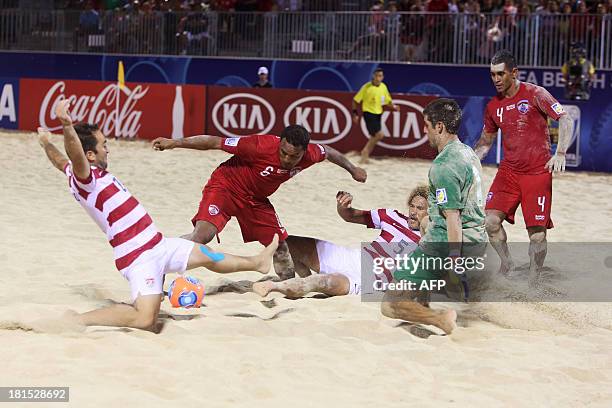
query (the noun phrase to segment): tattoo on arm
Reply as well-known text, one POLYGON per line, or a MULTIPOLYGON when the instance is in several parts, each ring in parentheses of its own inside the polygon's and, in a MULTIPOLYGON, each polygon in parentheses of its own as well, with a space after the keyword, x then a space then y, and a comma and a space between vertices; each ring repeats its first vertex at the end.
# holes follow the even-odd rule
POLYGON ((273 262, 275 271, 281 280, 289 279, 295 277, 295 269, 289 250, 289 248, 286 242, 279 243, 279 245, 273 257, 273 262))
POLYGON ((569 146, 572 137, 573 131, 574 120, 566 113, 559 118, 559 135, 556 153, 565 154, 569 146))
POLYGON ((483 130, 480 138, 476 144, 474 148, 475 153, 476 153, 480 160, 483 160, 486 156, 491 148, 495 139, 496 134, 487 133, 485 130, 483 130))
POLYGON ((335 149, 326 145, 325 144, 324 148, 326 152, 327 159, 331 162, 346 170, 350 173, 352 172, 355 166, 341 153, 335 149))

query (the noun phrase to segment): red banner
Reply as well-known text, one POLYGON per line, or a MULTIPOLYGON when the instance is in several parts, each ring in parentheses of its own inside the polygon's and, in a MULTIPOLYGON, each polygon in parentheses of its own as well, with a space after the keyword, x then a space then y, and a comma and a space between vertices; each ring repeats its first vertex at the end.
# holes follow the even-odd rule
POLYGON ((19 103, 20 114, 18 127, 23 130, 34 130, 40 126, 55 131, 61 128, 54 111, 57 102, 66 98, 71 100, 71 114, 74 121, 83 121, 99 125, 105 135, 109 137, 152 139, 158 137, 179 137, 204 133, 205 87, 193 85, 175 85, 140 83, 128 83, 120 90, 115 82, 64 80, 30 79, 21 79, 20 84, 21 93, 19 103))
MULTIPOLYGON (((363 118, 357 126, 352 121, 351 101, 354 94, 343 92, 233 88, 209 86, 207 90, 207 103, 209 108, 207 112, 206 125, 207 134, 228 136, 267 133, 279 135, 283 128, 290 124, 301 124, 309 130, 312 140, 321 143, 327 144, 342 152, 361 150, 369 137, 363 118)), ((376 155, 415 157, 431 159, 435 157, 436 151, 430 147, 423 131, 424 125, 422 110, 435 97, 394 95, 394 103, 400 106, 400 112, 385 111, 382 116, 382 129, 385 136, 372 153, 376 155)))

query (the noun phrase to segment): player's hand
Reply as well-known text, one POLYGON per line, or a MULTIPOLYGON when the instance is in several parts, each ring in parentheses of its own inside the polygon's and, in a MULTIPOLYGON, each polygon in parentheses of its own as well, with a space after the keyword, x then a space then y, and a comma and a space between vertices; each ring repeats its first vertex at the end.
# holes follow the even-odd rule
POLYGON ((399 105, 395 104, 393 104, 392 107, 393 110, 396 111, 400 111, 400 109, 399 105))
POLYGON ((159 151, 169 150, 174 148, 176 147, 176 143, 174 140, 161 137, 160 137, 153 140, 152 145, 153 149, 159 151))
POLYGON ((352 117, 353 122, 356 126, 359 122, 359 115, 355 114, 352 117))
POLYGON ((353 197, 350 193, 343 191, 339 191, 336 196, 337 204, 338 208, 351 208, 353 197))
POLYGON ((57 103, 55 111, 56 117, 59 119, 63 126, 72 126, 72 121, 69 110, 70 100, 65 99, 57 103))
POLYGON ((367 177, 367 173, 365 169, 359 167, 355 167, 351 172, 351 174, 354 180, 363 183, 366 181, 367 177))
POLYGON ((43 148, 50 143, 49 138, 50 133, 47 129, 40 127, 37 128, 38 136, 38 141, 41 147, 43 147, 43 148))
POLYGON ((557 153, 547 162, 546 167, 548 169, 549 173, 556 172, 554 173, 560 172, 564 172, 565 170, 566 160, 565 153, 557 153))

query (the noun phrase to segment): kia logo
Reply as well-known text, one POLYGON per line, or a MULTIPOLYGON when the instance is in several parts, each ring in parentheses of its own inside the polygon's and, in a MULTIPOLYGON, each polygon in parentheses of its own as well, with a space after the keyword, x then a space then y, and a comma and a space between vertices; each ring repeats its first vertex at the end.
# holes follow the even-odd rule
MULTIPOLYGON (((428 140, 423 133, 424 121, 422 114, 423 107, 413 102, 402 100, 394 100, 395 104, 400 106, 400 112, 394 112, 384 111, 381 120, 381 129, 385 137, 377 145, 393 150, 407 150, 415 148, 423 144, 428 140)), ((364 135, 369 139, 370 138, 365 123, 362 117, 361 122, 361 129, 364 135)))
POLYGON ((298 99, 287 107, 284 114, 284 125, 297 124, 305 127, 314 136, 313 140, 319 143, 330 144, 337 142, 346 136, 349 132, 351 128, 351 116, 349 110, 339 102, 330 98, 319 96, 309 96, 298 99), (327 138, 330 133, 333 137, 327 138))
POLYGON ((212 120, 217 130, 224 135, 229 137, 236 136, 237 131, 247 131, 243 134, 266 134, 273 128, 276 118, 275 112, 272 106, 263 98, 259 96, 247 93, 238 93, 228 95, 220 99, 215 105, 212 111, 212 120), (267 115, 262 108, 267 109, 267 115))

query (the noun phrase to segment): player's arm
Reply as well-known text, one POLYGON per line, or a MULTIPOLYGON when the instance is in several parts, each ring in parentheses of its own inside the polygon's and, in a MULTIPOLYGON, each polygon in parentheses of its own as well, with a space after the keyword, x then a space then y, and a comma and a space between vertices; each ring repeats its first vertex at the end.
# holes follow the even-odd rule
POLYGON ((54 167, 63 172, 65 167, 68 163, 68 159, 57 148, 54 144, 50 142, 49 138, 50 132, 43 128, 38 128, 38 140, 40 145, 45 152, 47 157, 54 167))
POLYGON ((449 256, 461 256, 462 231, 461 212, 459 209, 448 209, 443 211, 444 215, 446 219, 447 227, 447 236, 449 244, 449 256))
POLYGON ((90 164, 86 156, 79 138, 73 126, 71 117, 68 109, 70 104, 69 100, 61 100, 56 107, 56 115, 63 127, 64 141, 64 148, 72 164, 72 171, 78 180, 87 180, 91 174, 91 169, 90 164))
POLYGON ((153 149, 160 151, 169 150, 179 148, 201 150, 221 150, 223 138, 221 137, 209 135, 199 135, 175 140, 161 137, 153 140, 152 145, 153 149))
POLYGON ((335 149, 326 145, 322 147, 324 147, 326 154, 326 158, 331 162, 343 168, 348 171, 351 175, 353 179, 359 182, 365 182, 367 178, 367 173, 365 169, 356 166, 351 163, 343 154, 339 152, 335 149))
POLYGON ((550 118, 559 122, 559 132, 556 152, 550 160, 546 163, 545 167, 551 172, 565 172, 566 152, 569 146, 572 137, 574 121, 559 102, 544 88, 540 88, 534 98, 535 103, 539 110, 544 113, 550 118))
POLYGON ((368 225, 368 215, 369 211, 352 208, 352 203, 353 197, 350 193, 343 191, 339 191, 336 196, 337 204, 337 211, 339 215, 343 220, 347 222, 359 224, 368 225))
POLYGON ((363 97, 365 90, 365 85, 360 88, 360 89, 357 94, 356 94, 352 100, 352 111, 353 115, 352 117, 355 124, 357 124, 359 120, 359 113, 358 108, 361 103, 362 103, 363 97))
POLYGON ((482 132, 480 138, 474 147, 474 150, 479 159, 482 160, 486 157, 492 146, 498 133, 490 133, 484 128, 482 132))

